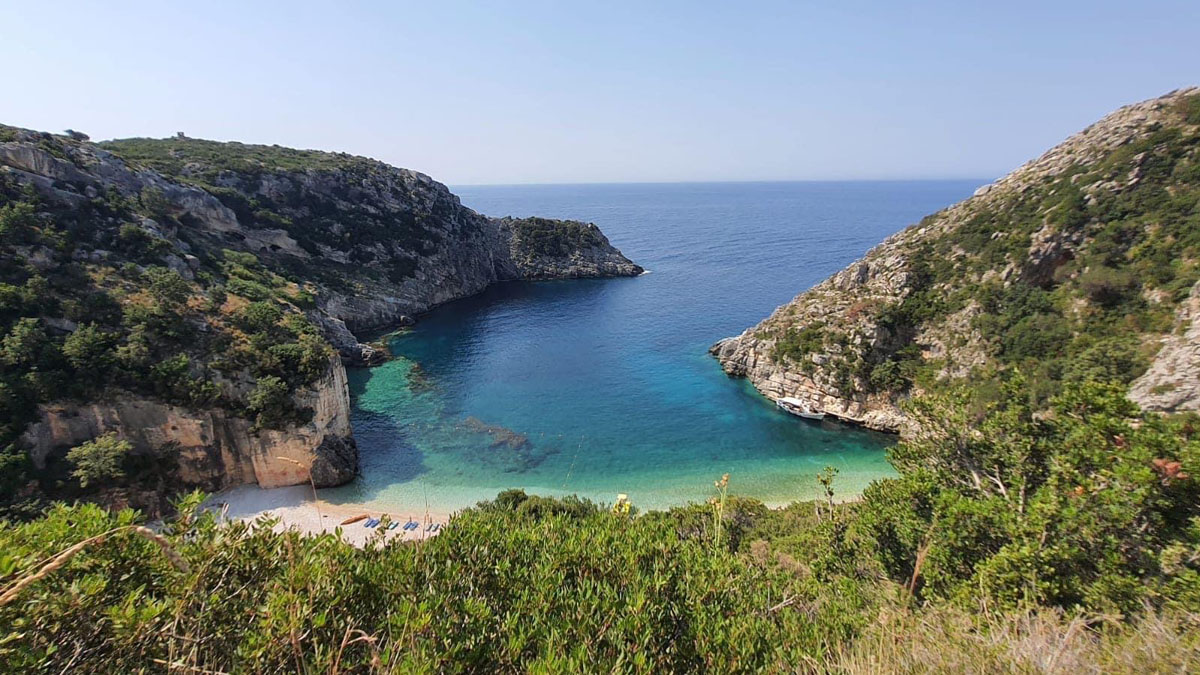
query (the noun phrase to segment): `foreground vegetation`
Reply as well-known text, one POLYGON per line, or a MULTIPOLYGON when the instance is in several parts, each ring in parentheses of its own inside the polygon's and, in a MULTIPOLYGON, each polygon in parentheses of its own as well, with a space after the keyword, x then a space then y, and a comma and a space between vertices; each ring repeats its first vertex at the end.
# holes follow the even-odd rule
MULTIPOLYGON (((107 513, 95 506, 57 506, 32 523, 0 525, 0 659, 6 671, 69 668, 121 672, 139 668, 223 671, 699 671, 953 671, 1076 672, 1081 667, 1106 670, 1185 670, 1200 665, 1200 499, 1196 481, 1200 452, 1194 421, 1141 417, 1115 387, 1091 384, 1067 389, 1047 415, 1034 415, 1019 378, 1012 379, 999 402, 973 412, 948 399, 928 399, 917 412, 941 420, 926 434, 892 452, 902 477, 873 484, 860 501, 803 503, 779 510, 727 495, 721 480, 711 503, 638 516, 573 498, 554 500, 511 491, 456 516, 441 535, 421 545, 391 542, 355 549, 332 536, 310 537, 272 531, 270 522, 220 525, 189 496, 159 535, 131 528, 140 518, 135 512, 107 513)), ((833 493, 837 479, 829 471, 820 477, 833 493)))

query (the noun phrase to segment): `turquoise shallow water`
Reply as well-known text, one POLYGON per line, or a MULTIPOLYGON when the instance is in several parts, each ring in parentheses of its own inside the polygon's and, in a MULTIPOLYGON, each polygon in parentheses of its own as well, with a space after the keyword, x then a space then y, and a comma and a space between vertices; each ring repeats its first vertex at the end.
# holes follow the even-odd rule
POLYGON ((781 413, 744 381, 727 378, 705 351, 717 339, 741 332, 801 291, 849 263, 882 239, 925 215, 969 195, 982 181, 530 186, 463 187, 455 189, 465 204, 488 215, 537 215, 595 221, 625 254, 651 271, 639 278, 504 284, 431 312, 409 331, 390 340, 397 359, 379 367, 350 371, 354 426, 361 453, 363 475, 351 485, 327 492, 328 499, 409 507, 426 503, 440 510, 455 510, 515 486, 538 494, 578 494, 605 502, 624 492, 642 509, 706 500, 721 473, 731 473, 731 492, 778 504, 817 495, 816 473, 827 464, 838 468, 838 494, 859 493, 871 480, 892 474, 883 452, 893 438, 833 422, 811 423, 781 413))

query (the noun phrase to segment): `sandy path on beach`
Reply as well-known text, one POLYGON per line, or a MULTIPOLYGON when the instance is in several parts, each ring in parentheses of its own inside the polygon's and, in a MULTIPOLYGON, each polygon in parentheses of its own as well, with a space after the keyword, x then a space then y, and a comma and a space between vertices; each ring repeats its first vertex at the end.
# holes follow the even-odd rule
POLYGON ((424 505, 407 509, 392 508, 387 512, 367 505, 333 504, 322 500, 314 501, 311 486, 304 485, 264 490, 256 485, 245 485, 232 488, 212 496, 205 504, 206 509, 223 510, 226 519, 251 521, 261 516, 272 516, 281 519, 275 529, 280 530, 293 529, 306 534, 333 533, 342 521, 362 513, 378 519, 385 514, 401 525, 381 532, 378 528, 366 528, 363 520, 342 527, 342 536, 347 542, 360 547, 373 537, 382 537, 384 541, 396 538, 418 542, 438 533, 425 531, 430 523, 440 523, 444 528, 450 513, 428 509, 424 505), (421 524, 416 529, 405 531, 402 526, 411 519, 421 524))

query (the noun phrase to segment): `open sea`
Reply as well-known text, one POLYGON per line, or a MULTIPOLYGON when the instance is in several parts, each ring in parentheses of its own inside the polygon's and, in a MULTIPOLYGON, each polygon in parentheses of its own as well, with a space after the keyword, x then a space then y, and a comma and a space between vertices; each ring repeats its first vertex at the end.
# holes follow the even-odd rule
POLYGON ((350 370, 354 425, 363 473, 352 485, 322 492, 329 501, 411 506, 425 503, 447 511, 469 506, 511 487, 547 495, 576 494, 608 503, 624 492, 642 510, 707 500, 723 472, 731 475, 730 492, 776 505, 817 496, 816 473, 828 464, 840 470, 834 486, 841 497, 858 493, 874 479, 893 475, 884 451, 895 438, 831 421, 812 423, 781 413, 745 381, 727 378, 706 351, 717 339, 741 333, 785 302, 857 258, 887 236, 937 210, 969 196, 983 181, 947 181, 469 186, 453 188, 466 205, 484 214, 567 218, 597 223, 615 246, 650 272, 638 278, 508 283, 432 311, 408 331, 390 339, 396 359, 377 368, 350 370))

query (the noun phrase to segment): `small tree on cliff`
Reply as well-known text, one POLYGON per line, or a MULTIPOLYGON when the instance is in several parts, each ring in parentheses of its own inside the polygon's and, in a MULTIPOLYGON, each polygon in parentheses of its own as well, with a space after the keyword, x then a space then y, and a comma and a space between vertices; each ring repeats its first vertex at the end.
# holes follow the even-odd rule
POLYGON ((255 426, 260 429, 267 428, 279 428, 295 414, 295 407, 291 400, 290 389, 282 379, 273 375, 269 375, 259 379, 255 387, 248 396, 248 409, 255 414, 255 426))
POLYGON ((119 439, 115 433, 109 433, 75 447, 68 452, 67 457, 70 462, 75 465, 72 475, 79 480, 82 487, 122 477, 124 474, 123 461, 132 449, 131 444, 127 441, 119 439))

